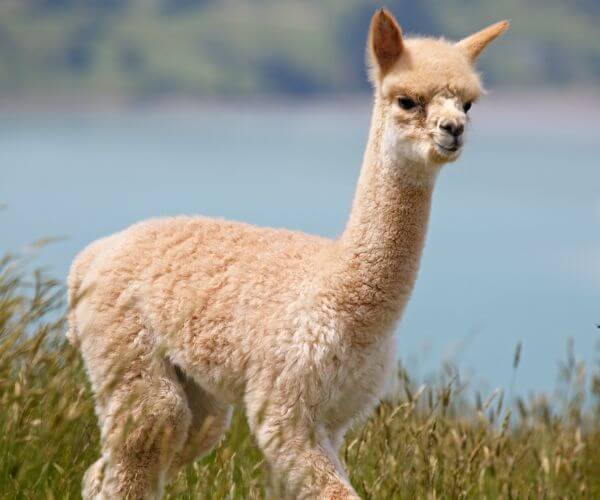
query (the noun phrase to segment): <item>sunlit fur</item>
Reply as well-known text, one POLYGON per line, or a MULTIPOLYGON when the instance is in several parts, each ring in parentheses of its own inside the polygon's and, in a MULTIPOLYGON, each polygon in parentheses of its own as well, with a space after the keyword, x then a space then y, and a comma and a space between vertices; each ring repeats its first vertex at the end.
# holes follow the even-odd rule
MULTIPOLYGON (((424 243, 435 177, 441 164, 456 159, 460 150, 449 153, 435 145, 449 140, 438 126, 442 119, 465 123, 464 103, 481 95, 481 84, 470 62, 486 41, 474 34, 477 51, 442 40, 404 40, 392 15, 380 10, 373 18, 369 41, 375 96, 371 128, 351 214, 343 234, 336 240, 200 217, 179 217, 145 221, 92 244, 74 260, 69 277, 69 339, 80 347, 95 396, 96 410, 101 430, 102 455, 84 476, 83 498, 160 498, 166 481, 185 464, 208 452, 228 426, 233 403, 242 405, 271 472, 273 498, 357 498, 336 454, 347 429, 357 418, 367 415, 380 399, 395 365, 393 330, 412 292, 424 243), (410 96, 422 104, 412 111, 398 108, 397 97, 410 96)), ((485 33, 488 41, 498 34, 496 29, 485 33)))

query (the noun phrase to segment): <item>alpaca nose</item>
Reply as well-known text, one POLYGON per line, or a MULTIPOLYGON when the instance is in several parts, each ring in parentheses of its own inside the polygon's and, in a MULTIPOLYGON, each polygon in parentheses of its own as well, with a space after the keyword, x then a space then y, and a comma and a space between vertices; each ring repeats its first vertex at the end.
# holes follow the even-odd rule
POLYGON ((464 125, 456 122, 452 120, 444 120, 439 123, 439 128, 443 130, 451 135, 456 138, 460 137, 464 130, 464 125))

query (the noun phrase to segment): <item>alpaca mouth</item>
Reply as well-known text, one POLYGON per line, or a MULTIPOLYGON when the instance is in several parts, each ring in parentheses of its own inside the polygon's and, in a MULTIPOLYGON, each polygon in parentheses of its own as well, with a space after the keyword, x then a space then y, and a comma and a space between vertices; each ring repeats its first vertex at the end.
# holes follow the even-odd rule
POLYGON ((434 143, 435 147, 438 152, 443 154, 449 156, 456 154, 461 148, 461 144, 457 142, 450 146, 445 145, 441 144, 436 141, 434 141, 434 143))

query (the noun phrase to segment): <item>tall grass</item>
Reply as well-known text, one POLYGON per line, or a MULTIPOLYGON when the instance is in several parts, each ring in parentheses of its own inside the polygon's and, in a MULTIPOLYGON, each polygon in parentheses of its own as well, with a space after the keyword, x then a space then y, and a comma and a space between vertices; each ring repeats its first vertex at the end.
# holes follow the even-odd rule
MULTIPOLYGON (((561 387, 553 401, 541 396, 509 403, 501 391, 486 397, 476 394, 472 397, 453 367, 444 367, 436 379, 419 387, 402 368, 399 372, 399 393, 396 401, 382 403, 366 423, 350 433, 340 454, 361 497, 379 499, 402 498, 600 498, 600 405, 585 399, 600 393, 600 376, 592 377, 592 390, 584 386, 584 367, 569 353, 561 369, 561 387)), ((0 498, 78 498, 82 473, 98 457, 98 436, 91 397, 80 357, 64 339, 63 290, 59 283, 46 278, 40 273, 24 274, 16 261, 8 257, 0 261, 0 498)), ((236 412, 231 429, 217 449, 200 461, 186 468, 168 488, 168 497, 186 499, 263 498, 267 471, 240 412, 236 412)))

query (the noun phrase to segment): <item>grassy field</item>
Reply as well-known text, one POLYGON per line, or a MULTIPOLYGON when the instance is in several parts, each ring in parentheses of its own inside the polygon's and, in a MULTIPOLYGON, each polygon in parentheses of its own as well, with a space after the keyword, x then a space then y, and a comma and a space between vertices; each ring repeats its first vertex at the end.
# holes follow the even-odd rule
MULTIPOLYGON (((539 396, 526 401, 510 401, 501 392, 487 396, 471 392, 452 367, 445 367, 426 385, 418 385, 400 368, 400 395, 395 403, 382 403, 365 425, 358 426, 348 437, 341 453, 355 487, 363 498, 600 498, 600 408, 597 397, 600 393, 600 374, 584 377, 584 368, 569 354, 560 368, 561 379, 556 397, 552 400, 539 396), (592 380, 592 388, 585 387, 583 380, 592 380)), ((66 499, 79 497, 82 473, 98 456, 98 436, 90 393, 79 355, 64 341, 63 290, 60 283, 45 278, 41 273, 24 273, 16 260, 8 257, 0 261, 0 498, 47 498, 66 499)), ((180 474, 168 490, 168 498, 263 498, 266 481, 265 466, 241 415, 237 412, 230 431, 215 451, 180 474)), ((517 348, 514 366, 520 361, 517 348)))

